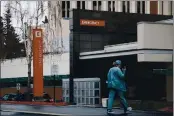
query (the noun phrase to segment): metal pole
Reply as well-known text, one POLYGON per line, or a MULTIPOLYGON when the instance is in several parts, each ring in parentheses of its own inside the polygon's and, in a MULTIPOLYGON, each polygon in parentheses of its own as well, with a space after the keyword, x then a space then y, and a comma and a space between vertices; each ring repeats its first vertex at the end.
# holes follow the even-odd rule
MULTIPOLYGON (((173 79, 174 77, 174 38, 173 40, 173 79)), ((174 31, 174 7, 173 9, 173 33, 174 31)), ((173 6, 172 4, 173 8, 174 6, 174 1, 172 1, 173 6)))
MULTIPOLYGON (((1 77, 1 66, 2 60, 2 56, 0 56, 0 79, 1 77)), ((0 2, 0 19, 1 17, 1 0, 0 2)), ((0 33, 1 39, 2 37, 2 33, 0 33)), ((1 45, 0 45, 1 47, 3 46, 1 45)), ((2 44, 1 41, 0 43, 2 44)), ((2 51, 2 48, 1 49, 2 51)), ((1 54, 0 53, 0 55, 1 55, 1 54)))
POLYGON ((0 1, 0 17, 1 15, 1 0, 0 1))
POLYGON ((55 91, 56 93, 55 88, 55 82, 56 84, 55 80, 56 82, 55 76, 54 74, 54 102, 56 102, 55 95, 55 91))

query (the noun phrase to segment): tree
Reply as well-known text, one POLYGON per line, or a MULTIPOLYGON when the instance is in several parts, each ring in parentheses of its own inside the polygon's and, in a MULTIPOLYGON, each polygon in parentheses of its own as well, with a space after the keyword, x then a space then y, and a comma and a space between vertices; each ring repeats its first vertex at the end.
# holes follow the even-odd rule
POLYGON ((7 59, 11 58, 15 58, 19 57, 23 55, 23 51, 21 50, 22 46, 22 43, 21 45, 19 37, 15 31, 15 30, 11 23, 12 22, 11 19, 12 15, 11 17, 11 12, 10 8, 7 8, 4 19, 4 34, 5 42, 4 40, 5 46, 4 46, 6 53, 6 57, 7 59))
POLYGON ((3 18, 1 17, 0 17, 0 50, 1 48, 0 53, 0 59, 4 59, 5 55, 4 48, 4 41, 5 43, 4 34, 3 22, 3 18))
MULTIPOLYGON (((40 27, 39 22, 43 16, 46 9, 47 10, 49 8, 52 10, 54 9, 48 6, 47 8, 44 8, 44 3, 46 2, 40 1, 36 1, 36 8, 33 10, 36 11, 32 14, 30 14, 29 9, 29 8, 25 7, 27 8, 22 7, 22 1, 14 1, 10 3, 10 7, 14 12, 14 13, 17 18, 17 19, 21 25, 20 27, 21 29, 22 34, 22 38, 24 42, 25 45, 26 55, 28 66, 28 88, 30 88, 31 74, 31 63, 33 54, 32 53, 32 40, 30 35, 31 33, 31 27, 35 27, 36 28, 40 27)), ((50 35, 46 33, 48 33, 52 32, 53 38, 55 37, 55 33, 57 33, 57 29, 55 32, 54 30, 50 28, 49 19, 50 18, 45 17, 44 26, 46 29, 44 34, 43 34, 45 39, 46 37, 48 40, 48 36, 50 39, 50 35)), ((60 12, 58 17, 57 18, 55 13, 55 24, 56 27, 60 27, 61 37, 62 42, 60 43, 63 43, 62 36, 62 28, 60 14, 61 14, 60 12), (58 22, 57 24, 56 22, 57 20, 58 22)), ((49 50, 46 50, 53 45, 52 41, 50 41, 46 40, 48 48, 44 49, 46 52, 53 52, 49 50)), ((55 1, 59 9, 61 9, 60 4, 60 0, 59 2, 55 1)), ((62 50, 59 49, 60 51, 61 52, 57 51, 55 52, 58 53, 62 54, 62 50)), ((45 44, 44 42, 43 44, 45 44)))
POLYGON ((22 5, 24 1, 12 1, 8 3, 10 8, 14 13, 17 18, 16 18, 19 23, 21 24, 20 27, 22 34, 22 39, 25 45, 26 57, 28 65, 28 93, 29 93, 31 89, 30 90, 31 76, 31 66, 33 53, 32 52, 32 38, 31 36, 32 28, 38 28, 39 26, 39 22, 43 16, 44 12, 47 9, 44 9, 44 2, 42 1, 36 1, 36 9, 34 9, 35 12, 33 14, 29 11, 30 9, 26 7, 27 8, 22 7, 22 5))

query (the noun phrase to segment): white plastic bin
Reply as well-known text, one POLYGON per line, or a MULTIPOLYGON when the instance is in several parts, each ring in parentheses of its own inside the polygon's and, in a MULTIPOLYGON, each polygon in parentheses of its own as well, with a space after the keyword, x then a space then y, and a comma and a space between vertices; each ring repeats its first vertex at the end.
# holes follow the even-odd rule
POLYGON ((102 98, 102 107, 107 107, 108 102, 108 98, 102 98))

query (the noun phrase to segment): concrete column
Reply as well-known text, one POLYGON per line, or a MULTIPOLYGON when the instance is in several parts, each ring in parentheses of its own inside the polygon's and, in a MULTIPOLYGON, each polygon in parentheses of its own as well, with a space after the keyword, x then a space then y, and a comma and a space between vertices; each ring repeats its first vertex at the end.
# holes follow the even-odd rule
MULTIPOLYGON (((167 76, 166 77, 166 95, 167 93, 166 98, 168 102, 174 101, 173 100, 173 75, 169 75, 167 76)), ((172 62, 171 65, 167 68, 170 69, 172 68, 172 62)))
POLYGON ((77 8, 77 1, 70 1, 70 9, 72 9, 77 8))
POLYGON ((118 1, 115 1, 115 12, 118 12, 118 1))
POLYGON ((85 9, 89 10, 93 10, 93 6, 92 2, 94 1, 86 1, 87 3, 87 8, 85 9))
POLYGON ((158 1, 158 14, 162 14, 161 15, 163 14, 162 8, 163 6, 162 2, 164 1, 158 1))
POLYGON ((111 11, 113 11, 113 1, 111 1, 111 11))
POLYGON ((137 1, 130 1, 130 13, 137 13, 137 1))
POLYGON ((118 1, 118 12, 122 12, 122 6, 123 2, 122 1, 118 1))
POLYGON ((0 17, 1 15, 1 0, 0 2, 0 17))
POLYGON ((102 1, 102 11, 108 11, 108 1, 102 1))
POLYGON ((172 14, 171 11, 171 2, 169 1, 164 1, 163 11, 164 9, 163 13, 164 11, 164 15, 171 15, 172 14))
POLYGON ((145 12, 146 14, 150 14, 150 1, 145 1, 145 12))
POLYGON ((172 1, 172 13, 174 17, 174 1, 172 1))
POLYGON ((85 9, 88 9, 88 1, 85 1, 85 9))
MULTIPOLYGON (((173 71, 173 79, 174 77, 174 45, 173 48, 173 67, 172 65, 173 71)), ((174 24, 174 1, 172 2, 173 6, 173 10, 172 8, 173 14, 173 26, 174 24)), ((173 46, 174 44, 174 39, 173 41, 173 46)), ((174 26, 173 29, 174 31, 174 26)), ((174 87, 173 85, 172 88, 174 87)), ((173 81, 172 80, 172 82, 173 82, 173 81)), ((172 92, 173 94, 173 91, 172 92)), ((172 98, 173 98, 173 97, 172 96, 172 98)))
POLYGON ((166 79, 166 90, 167 88, 166 93, 167 93, 166 97, 167 101, 170 101, 168 102, 173 101, 173 77, 171 76, 167 76, 166 79))
POLYGON ((80 9, 82 9, 82 1, 80 1, 80 9))
POLYGON ((129 1, 125 1, 124 3, 125 7, 125 11, 128 12, 127 7, 128 7, 127 2, 129 1))

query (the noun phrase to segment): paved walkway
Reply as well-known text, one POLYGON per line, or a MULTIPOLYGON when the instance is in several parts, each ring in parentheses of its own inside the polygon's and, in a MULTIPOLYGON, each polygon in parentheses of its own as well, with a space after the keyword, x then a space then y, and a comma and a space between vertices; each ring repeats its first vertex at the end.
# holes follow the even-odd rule
MULTIPOLYGON (((1 110, 4 111, 20 112, 32 114, 40 114, 50 116, 48 115, 61 116, 107 116, 105 108, 97 108, 85 107, 67 106, 43 106, 25 105, 20 105, 14 104, 16 105, 8 104, 1 104, 1 110)), ((137 111, 132 111, 130 115, 129 113, 128 116, 171 116, 174 114, 168 114, 147 112, 137 111)), ((123 111, 118 109, 114 109, 114 110, 117 114, 113 115, 116 116, 120 116, 121 113, 123 113, 123 111)))

